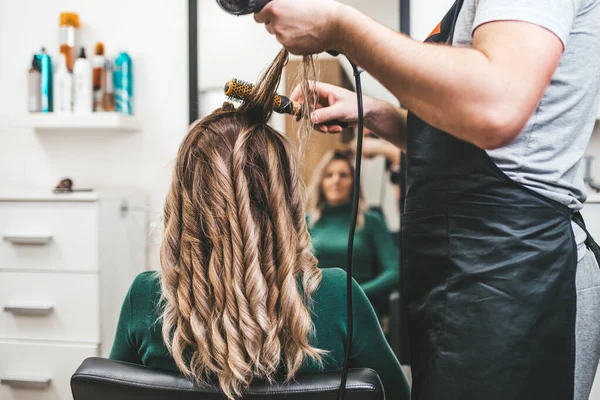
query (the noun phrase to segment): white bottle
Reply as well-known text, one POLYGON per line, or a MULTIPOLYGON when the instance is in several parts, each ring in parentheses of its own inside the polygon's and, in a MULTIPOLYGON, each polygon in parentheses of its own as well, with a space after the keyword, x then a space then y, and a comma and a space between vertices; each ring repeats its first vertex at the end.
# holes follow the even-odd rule
POLYGON ((73 106, 74 112, 80 114, 92 113, 93 107, 92 75, 92 67, 90 62, 86 57, 84 48, 82 47, 80 51, 80 56, 75 62, 73 70, 73 88, 74 86, 73 106))
POLYGON ((104 46, 102 42, 98 42, 95 47, 95 54, 92 58, 92 76, 93 98, 93 111, 96 112, 104 111, 103 103, 105 90, 105 83, 103 78, 105 77, 105 67, 104 46))
POLYGON ((54 111, 57 113, 72 113, 73 93, 73 75, 68 71, 65 55, 61 54, 59 58, 58 67, 54 75, 54 89, 53 93, 54 97, 54 111))

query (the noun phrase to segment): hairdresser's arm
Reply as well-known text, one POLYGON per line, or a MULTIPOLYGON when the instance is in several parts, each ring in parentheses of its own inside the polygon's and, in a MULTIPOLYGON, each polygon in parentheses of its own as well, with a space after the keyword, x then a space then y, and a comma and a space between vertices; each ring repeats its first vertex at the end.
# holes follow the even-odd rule
POLYGON ((417 42, 404 35, 399 34, 379 24, 351 7, 341 6, 344 15, 340 18, 339 49, 381 81, 399 100, 402 104, 429 123, 462 139, 486 149, 498 148, 510 142, 520 133, 537 106, 559 62, 563 49, 560 39, 548 30, 529 23, 509 21, 488 23, 479 27, 474 34, 473 48, 461 48, 417 42))
MULTIPOLYGON (((392 165, 392 169, 398 167, 401 161, 401 155, 398 147, 384 140, 367 136, 364 136, 362 144, 362 154, 364 158, 371 159, 377 156, 383 156, 392 165)), ((356 138, 350 143, 350 147, 355 151, 357 150, 357 140, 356 138)))
MULTIPOLYGON (((264 19, 269 21, 268 27, 292 53, 314 53, 329 48, 337 49, 368 71, 399 99, 400 103, 427 122, 459 138, 486 149, 501 147, 515 138, 523 128, 538 104, 560 60, 563 50, 561 40, 548 30, 530 23, 513 21, 492 22, 479 26, 474 32, 472 49, 417 42, 382 25, 351 7, 335 2, 320 2, 324 6, 335 8, 327 13, 329 20, 319 22, 324 32, 310 31, 308 22, 298 30, 288 29, 286 11, 287 3, 308 6, 312 1, 298 2, 273 1, 264 10, 264 19), (325 39, 310 33, 325 33, 325 39)), ((309 14, 315 20, 317 14, 309 14)))

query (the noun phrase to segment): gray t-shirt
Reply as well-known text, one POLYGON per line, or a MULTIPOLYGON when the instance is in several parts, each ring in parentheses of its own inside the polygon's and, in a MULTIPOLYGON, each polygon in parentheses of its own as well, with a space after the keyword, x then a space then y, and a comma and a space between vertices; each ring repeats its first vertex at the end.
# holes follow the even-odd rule
MULTIPOLYGON (((568 206, 575 211, 581 209, 587 196, 579 165, 592 133, 600 99, 600 0, 465 0, 457 22, 453 45, 466 47, 472 45, 472 36, 475 29, 484 23, 503 20, 515 20, 533 23, 552 31, 563 43, 564 51, 558 67, 536 110, 519 136, 507 146, 488 152, 489 156, 504 173, 515 181, 545 196, 568 206)), ((575 225, 574 229, 580 260, 584 254, 585 233, 575 225)))

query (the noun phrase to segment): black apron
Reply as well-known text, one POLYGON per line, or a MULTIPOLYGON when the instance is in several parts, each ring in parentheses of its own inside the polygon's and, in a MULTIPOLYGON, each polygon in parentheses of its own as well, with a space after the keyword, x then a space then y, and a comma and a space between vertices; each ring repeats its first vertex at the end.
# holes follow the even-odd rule
MULTIPOLYGON (((540 195, 511 180, 494 164, 485 151, 435 128, 409 112, 407 128, 407 184, 405 208, 402 218, 402 256, 403 293, 409 316, 410 355, 413 378, 413 400, 498 400, 572 400, 574 389, 576 293, 575 282, 577 251, 571 224, 573 216, 568 207, 540 195)), ((462 4, 459 0, 445 17, 438 33, 427 40, 451 43, 455 24, 462 4)), ((596 245, 588 234, 590 247, 596 245)))

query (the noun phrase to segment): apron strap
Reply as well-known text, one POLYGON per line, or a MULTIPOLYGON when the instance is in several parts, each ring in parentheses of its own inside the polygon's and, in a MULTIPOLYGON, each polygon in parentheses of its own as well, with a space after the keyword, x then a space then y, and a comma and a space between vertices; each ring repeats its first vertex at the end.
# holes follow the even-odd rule
POLYGON ((587 235, 585 242, 587 248, 591 250, 595 257, 600 267, 600 246, 596 242, 587 229, 583 218, 580 212, 573 213, 572 219, 587 235))

